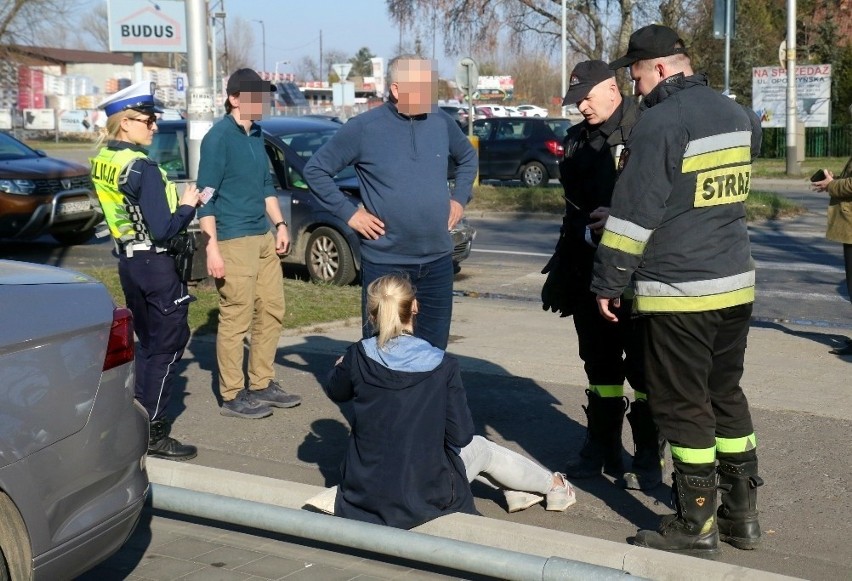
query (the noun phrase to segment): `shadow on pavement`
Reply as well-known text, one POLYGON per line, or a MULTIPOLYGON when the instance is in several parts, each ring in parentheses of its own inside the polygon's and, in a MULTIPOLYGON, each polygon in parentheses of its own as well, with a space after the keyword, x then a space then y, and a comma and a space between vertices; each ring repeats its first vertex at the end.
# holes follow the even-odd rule
MULTIPOLYGON (((835 332, 823 331, 825 332, 811 331, 806 331, 793 329, 783 324, 771 321, 755 320, 750 324, 756 328, 770 329, 780 331, 786 334, 807 339, 826 346, 828 351, 842 349, 852 344, 852 339, 847 335, 835 332)), ((837 355, 837 356, 846 359, 851 355, 837 355)), ((852 361, 852 357, 848 360, 852 361)))
MULTIPOLYGON (((509 374, 504 368, 484 360, 456 355, 460 362, 468 400, 478 434, 510 444, 551 471, 561 471, 571 455, 576 454, 583 443, 585 435, 585 423, 579 423, 558 409, 561 402, 534 380, 509 374)), ((325 479, 326 486, 336 485, 340 481, 339 466, 347 445, 349 428, 336 420, 323 419, 314 421, 309 432, 299 447, 298 456, 300 460, 317 464, 325 479)), ((312 374, 321 385, 335 361, 350 344, 319 335, 302 336, 304 343, 294 347, 279 348, 275 363, 284 367, 312 374)), ((659 516, 606 477, 571 481, 575 488, 597 497, 625 519, 640 528, 656 526, 659 516)), ((505 502, 501 493, 481 484, 473 483, 472 488, 475 496, 492 500, 505 509, 505 502)), ((666 486, 659 486, 655 490, 644 493, 658 502, 668 503, 670 489, 666 486)), ((352 417, 344 405, 340 410, 346 418, 352 417)), ((582 396, 582 389, 569 386, 565 389, 575 389, 582 396)), ((577 403, 576 410, 582 415, 581 407, 577 403)))

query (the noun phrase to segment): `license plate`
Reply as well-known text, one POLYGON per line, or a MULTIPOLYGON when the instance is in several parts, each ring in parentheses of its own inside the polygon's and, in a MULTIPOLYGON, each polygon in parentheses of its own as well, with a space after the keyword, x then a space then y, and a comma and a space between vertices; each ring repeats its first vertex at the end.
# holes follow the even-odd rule
POLYGON ((91 202, 87 200, 82 201, 72 201, 60 203, 57 209, 57 214, 64 216, 73 214, 86 213, 91 210, 91 202))

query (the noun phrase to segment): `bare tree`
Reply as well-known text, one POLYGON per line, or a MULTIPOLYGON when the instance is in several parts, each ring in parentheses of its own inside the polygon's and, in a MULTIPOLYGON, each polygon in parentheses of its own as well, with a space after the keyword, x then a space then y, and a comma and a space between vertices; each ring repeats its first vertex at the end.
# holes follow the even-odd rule
POLYGON ((98 3, 80 20, 78 28, 86 46, 92 46, 96 50, 109 51, 109 34, 108 11, 106 3, 98 3))
POLYGON ((319 67, 316 61, 312 57, 305 55, 298 62, 295 67, 295 74, 298 80, 312 81, 320 80, 319 67))
POLYGON ((229 17, 229 22, 227 34, 227 61, 230 69, 227 73, 242 68, 253 68, 251 56, 252 50, 260 40, 253 32, 249 22, 241 17, 235 16, 232 21, 229 17))
POLYGON ((66 28, 77 3, 72 0, 3 0, 0 4, 0 44, 14 44, 33 45, 40 36, 41 31, 57 31, 66 28))
MULTIPOLYGON (((401 25, 405 23, 414 29, 423 29, 440 25, 445 32, 445 53, 450 54, 460 52, 472 53, 477 49, 489 51, 506 40, 516 47, 532 42, 543 48, 552 51, 560 45, 562 31, 561 0, 387 0, 388 11, 392 20, 401 25), (435 10, 444 16, 435 24, 436 19, 431 17, 435 10)), ((566 39, 571 51, 585 58, 602 58, 609 57, 626 48, 628 39, 634 28, 634 12, 640 6, 648 12, 659 10, 658 0, 569 0, 566 5, 567 13, 566 39)))

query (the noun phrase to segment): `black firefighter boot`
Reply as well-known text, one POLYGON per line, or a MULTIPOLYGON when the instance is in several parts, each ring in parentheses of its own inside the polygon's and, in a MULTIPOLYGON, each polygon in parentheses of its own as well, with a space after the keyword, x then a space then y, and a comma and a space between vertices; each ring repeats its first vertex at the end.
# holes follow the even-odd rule
POLYGON ((716 496, 717 492, 715 467, 711 466, 707 476, 691 476, 675 470, 673 474, 672 496, 675 502, 677 513, 663 518, 657 531, 641 530, 636 534, 635 545, 644 547, 699 556, 711 556, 719 552, 719 532, 716 522, 716 496))
POLYGON ((717 514, 720 539, 741 550, 753 550, 760 544, 761 533, 758 520, 757 499, 757 488, 763 484, 763 480, 757 475, 758 460, 753 452, 748 460, 735 460, 719 457, 719 466, 721 501, 717 514))
POLYGON ((588 406, 582 406, 587 418, 587 427, 586 438, 577 461, 567 466, 566 475, 572 478, 588 478, 598 476, 603 472, 619 478, 624 472, 621 437, 624 416, 627 405, 627 399, 623 397, 613 397, 605 398, 587 389, 588 406))
POLYGON ((662 483, 662 474, 664 463, 664 458, 663 454, 665 442, 660 436, 651 414, 648 402, 644 400, 635 400, 631 405, 631 411, 626 414, 632 431, 635 450, 630 471, 625 473, 623 477, 623 484, 626 489, 630 489, 648 491, 662 483))
POLYGON ((167 419, 159 419, 150 423, 150 437, 148 449, 148 455, 173 460, 180 461, 192 459, 197 455, 197 449, 195 446, 182 444, 174 438, 169 437, 171 429, 171 420, 167 419))

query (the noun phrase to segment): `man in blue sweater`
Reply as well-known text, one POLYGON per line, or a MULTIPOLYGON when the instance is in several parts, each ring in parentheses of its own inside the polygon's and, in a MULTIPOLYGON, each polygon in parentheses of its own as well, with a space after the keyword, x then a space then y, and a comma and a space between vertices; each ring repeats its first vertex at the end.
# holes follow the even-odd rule
POLYGON ((415 334, 443 350, 447 347, 452 310, 453 275, 451 230, 460 219, 469 200, 478 165, 475 151, 456 123, 434 105, 436 73, 432 62, 417 56, 405 56, 393 59, 388 68, 389 102, 349 120, 309 161, 304 170, 306 181, 321 203, 361 235, 362 316, 365 338, 374 334, 364 310, 366 287, 376 278, 394 272, 406 272, 415 286, 419 310, 415 334), (360 184, 361 202, 345 195, 332 178, 348 165, 354 165, 360 184), (447 177, 450 158, 457 164, 454 192, 449 191, 447 177))

